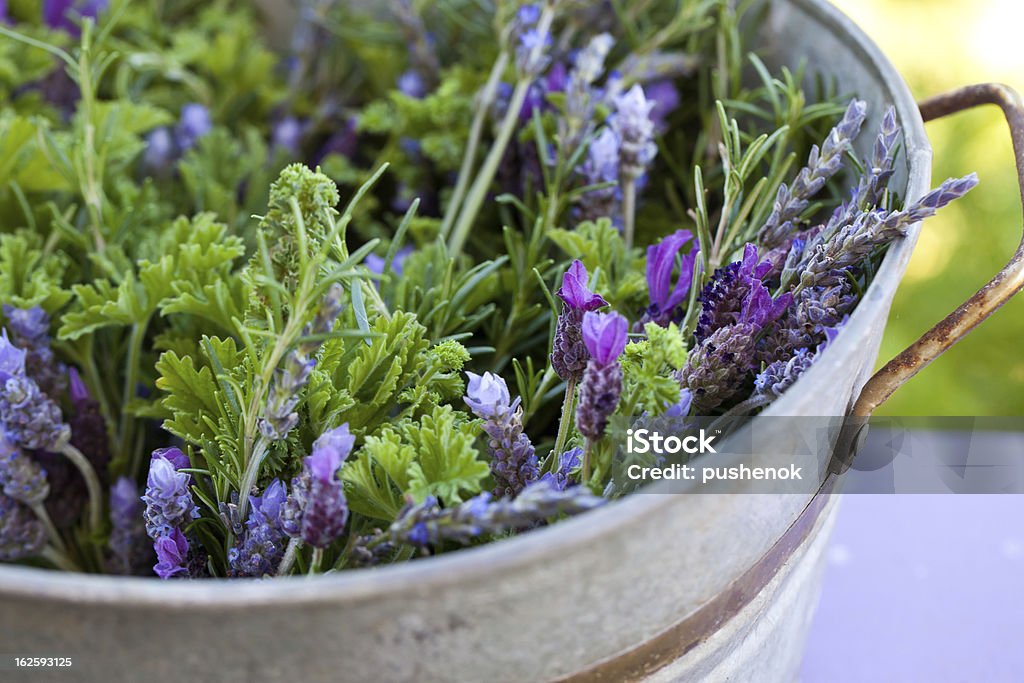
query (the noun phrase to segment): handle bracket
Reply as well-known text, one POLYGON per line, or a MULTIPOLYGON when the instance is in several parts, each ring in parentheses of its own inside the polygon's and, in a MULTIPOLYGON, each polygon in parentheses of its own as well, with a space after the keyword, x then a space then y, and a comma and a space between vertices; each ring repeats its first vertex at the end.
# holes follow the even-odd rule
MULTIPOLYGON (((959 341, 1024 288, 1024 234, 1022 240, 1012 258, 984 287, 905 350, 899 354, 871 377, 862 390, 852 410, 853 417, 868 417, 901 386, 959 341)), ((919 105, 923 120, 928 121, 986 104, 995 104, 1003 110, 1011 134, 1022 201, 1024 205, 1024 103, 1016 91, 1004 84, 988 83, 964 87, 923 101, 919 105)))

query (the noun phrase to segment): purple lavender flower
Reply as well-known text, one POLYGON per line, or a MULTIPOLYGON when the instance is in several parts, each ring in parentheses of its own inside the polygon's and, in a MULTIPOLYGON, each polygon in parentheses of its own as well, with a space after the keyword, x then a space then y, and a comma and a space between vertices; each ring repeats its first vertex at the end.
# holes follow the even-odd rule
POLYGON ((42 14, 44 23, 50 28, 65 31, 75 36, 80 35, 79 25, 74 21, 75 17, 96 19, 101 11, 106 9, 109 0, 43 0, 42 14))
POLYGON ((299 154, 306 127, 303 122, 293 116, 286 116, 274 123, 271 133, 271 148, 284 150, 290 156, 295 157, 299 154))
POLYGON ((768 365, 755 379, 755 396, 771 400, 778 398, 795 383, 798 378, 812 365, 815 359, 815 353, 805 348, 801 348, 788 360, 778 360, 768 365))
MULTIPOLYGON (((403 271, 404 262, 415 250, 412 245, 406 245, 396 251, 388 269, 392 273, 397 276, 401 276, 403 271)), ((366 257, 364 263, 370 272, 382 275, 385 270, 385 263, 384 258, 376 254, 372 253, 366 257)))
POLYGON ((664 327, 672 322, 679 323, 685 314, 683 304, 689 295, 695 263, 700 249, 695 247, 682 257, 678 277, 674 286, 671 281, 679 252, 692 240, 692 232, 684 230, 678 230, 657 244, 649 246, 647 250, 646 275, 650 304, 641 323, 652 321, 664 327))
POLYGON ((701 313, 695 331, 695 336, 698 341, 702 341, 719 328, 737 322, 747 299, 750 295, 752 288, 771 272, 773 267, 770 261, 759 261, 757 247, 751 243, 744 246, 743 258, 739 261, 734 262, 715 271, 699 297, 702 304, 701 313))
POLYGON ((668 118, 678 107, 681 101, 681 97, 679 91, 671 80, 660 80, 647 85, 647 96, 654 105, 650 112, 650 117, 656 131, 663 132, 668 128, 668 118))
POLYGON ((410 545, 425 549, 448 541, 465 545, 484 535, 500 534, 513 530, 526 530, 559 515, 575 515, 597 508, 607 502, 603 498, 595 496, 584 487, 575 486, 560 490, 555 479, 544 479, 531 483, 514 499, 492 500, 490 494, 484 493, 453 507, 441 508, 437 499, 430 495, 420 504, 409 503, 385 534, 392 543, 410 545))
POLYGON ((300 539, 317 548, 325 548, 340 537, 344 531, 349 513, 342 483, 337 474, 342 463, 349 455, 354 445, 355 439, 346 423, 321 435, 314 444, 312 454, 304 459, 302 473, 292 480, 292 492, 282 509, 282 530, 289 536, 300 539))
POLYGON ((477 416, 486 420, 491 419, 518 406, 519 398, 513 405, 506 382, 499 376, 486 371, 482 376, 471 372, 467 372, 468 382, 464 401, 477 416))
POLYGON ((11 20, 8 11, 7 4, 7 0, 0 0, 0 23, 6 24, 10 24, 11 20))
POLYGON ((421 99, 427 95, 427 86, 425 81, 421 75, 415 70, 408 70, 399 77, 397 84, 398 90, 406 96, 415 99, 421 99))
POLYGON ((198 103, 190 103, 182 106, 179 122, 175 129, 175 140, 179 149, 183 152, 190 150, 197 144, 198 140, 209 133, 213 127, 212 119, 208 108, 198 103))
POLYGON ((169 447, 154 450, 151 455, 151 459, 163 458, 167 460, 171 463, 175 470, 187 469, 191 467, 191 463, 187 455, 180 449, 176 447, 169 447))
POLYGON ((158 562, 153 568, 158 577, 165 580, 177 577, 186 578, 189 574, 190 544, 180 529, 174 528, 170 532, 155 539, 154 548, 158 562))
POLYGON ((487 372, 482 376, 467 371, 468 381, 465 402, 477 416, 484 420, 483 429, 488 436, 488 449, 491 456, 491 472, 495 482, 494 495, 499 498, 516 496, 530 483, 540 476, 539 465, 533 444, 523 430, 521 402, 519 397, 512 401, 506 383, 500 376, 487 372))
POLYGON ((603 314, 590 311, 585 314, 582 325, 583 340, 593 362, 600 366, 607 366, 615 363, 624 350, 628 339, 628 321, 620 314, 613 312, 603 314))
POLYGON ((165 175, 176 159, 177 151, 173 137, 170 129, 166 127, 158 127, 149 132, 146 137, 146 145, 142 162, 145 169, 149 172, 156 175, 165 175))
POLYGON ((70 428, 63 422, 59 407, 41 391, 36 383, 26 376, 26 352, 12 345, 5 329, 0 337, 0 419, 7 439, 26 449, 59 452, 70 439, 70 428))
POLYGON ((575 448, 559 454, 558 463, 554 471, 545 473, 541 478, 542 481, 550 481, 558 491, 563 491, 574 485, 571 478, 572 473, 581 466, 583 451, 581 448, 575 448))
POLYGON ((274 573, 282 558, 287 544, 287 537, 282 528, 283 513, 288 495, 285 485, 279 479, 274 479, 264 491, 262 496, 250 496, 250 513, 245 525, 244 537, 240 539, 237 546, 228 551, 228 560, 231 577, 260 577, 274 573))
POLYGON ((29 506, 39 505, 48 496, 50 488, 47 479, 47 473, 32 459, 13 443, 0 434, 0 485, 4 495, 29 506))
POLYGON ((782 243, 796 230, 795 226, 800 214, 807 208, 810 199, 820 191, 828 180, 843 168, 842 158, 859 134, 866 115, 866 103, 858 100, 852 100, 842 119, 830 132, 820 149, 816 146, 812 147, 806 167, 801 170, 791 186, 780 185, 772 212, 758 233, 759 242, 770 249, 782 243))
MULTIPOLYGON (((578 167, 577 172, 583 179, 584 185, 603 185, 609 183, 617 183, 619 176, 620 157, 618 136, 609 128, 605 127, 590 143, 585 161, 578 167)), ((578 198, 576 217, 580 222, 593 221, 607 217, 617 222, 621 219, 619 205, 621 200, 619 187, 615 185, 587 191, 578 198)))
POLYGON ((677 373, 682 388, 690 391, 692 396, 692 412, 697 415, 709 415, 727 401, 748 392, 751 375, 756 363, 757 337, 761 328, 751 323, 737 323, 718 328, 696 346, 689 354, 686 365, 677 373))
POLYGON ((620 173, 623 178, 637 179, 644 175, 657 154, 657 147, 654 142, 654 124, 650 117, 655 104, 647 99, 641 86, 636 84, 624 94, 617 96, 614 100, 616 111, 611 123, 620 143, 620 173))
POLYGON ((147 479, 146 491, 141 500, 147 505, 144 514, 147 534, 155 540, 168 535, 174 530, 182 527, 200 516, 198 507, 194 502, 189 486, 191 477, 188 473, 180 472, 174 461, 166 456, 167 451, 158 451, 153 454, 147 479))
POLYGON ((109 539, 110 556, 107 563, 109 572, 122 575, 138 575, 151 562, 153 551, 146 534, 142 503, 135 484, 129 477, 120 477, 111 489, 110 498, 110 510, 111 532, 109 539))
POLYGON ((25 367, 27 376, 33 380, 46 395, 58 401, 66 386, 64 366, 56 360, 51 347, 51 339, 49 334, 50 318, 44 310, 37 306, 27 309, 20 309, 5 303, 3 312, 8 321, 7 328, 11 335, 13 344, 26 351, 25 367))
POLYGON ((933 215, 941 208, 970 191, 978 182, 978 176, 973 173, 959 179, 949 179, 917 201, 901 211, 874 210, 862 213, 850 224, 842 227, 830 235, 823 230, 806 247, 803 260, 799 288, 836 285, 846 278, 848 269, 857 267, 876 250, 885 246, 905 234, 910 226, 933 215))
POLYGON ((580 388, 579 403, 576 414, 576 425, 581 434, 589 440, 597 440, 603 436, 608 420, 618 405, 622 389, 623 372, 618 360, 625 347, 628 336, 628 323, 624 317, 614 312, 604 314, 589 312, 584 315, 582 327, 583 339, 591 358, 587 365, 580 388))
POLYGON ((584 312, 593 311, 607 305, 607 301, 600 295, 590 290, 588 285, 589 277, 585 265, 577 258, 570 265, 563 277, 562 284, 555 294, 570 308, 584 312))
POLYGON ((542 33, 538 27, 542 14, 541 10, 537 5, 527 4, 520 7, 515 16, 511 29, 511 35, 516 55, 516 64, 520 73, 527 77, 536 78, 545 70, 549 63, 549 58, 546 52, 552 41, 550 32, 546 30, 542 33))
POLYGON ((27 506, 5 495, 0 494, 0 562, 14 562, 39 555, 46 546, 46 532, 42 523, 27 506))

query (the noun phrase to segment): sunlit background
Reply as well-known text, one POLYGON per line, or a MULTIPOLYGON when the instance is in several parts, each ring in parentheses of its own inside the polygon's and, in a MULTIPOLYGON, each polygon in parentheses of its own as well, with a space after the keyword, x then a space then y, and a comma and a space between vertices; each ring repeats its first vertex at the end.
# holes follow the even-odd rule
MULTIPOLYGON (((933 179, 936 184, 946 178, 977 170, 982 183, 966 198, 953 204, 927 223, 894 304, 879 361, 889 359, 982 286, 1012 254, 1021 236, 1021 209, 1008 132, 998 107, 986 107, 926 125, 934 151, 933 179)), ((1020 33, 1024 23, 1024 0, 832 0, 877 42, 908 82, 912 93, 920 99, 966 84, 999 80, 1024 91, 1024 47, 1020 33)), ((882 409, 889 415, 987 415, 1024 414, 1024 298, 1022 294, 902 389, 882 409)))

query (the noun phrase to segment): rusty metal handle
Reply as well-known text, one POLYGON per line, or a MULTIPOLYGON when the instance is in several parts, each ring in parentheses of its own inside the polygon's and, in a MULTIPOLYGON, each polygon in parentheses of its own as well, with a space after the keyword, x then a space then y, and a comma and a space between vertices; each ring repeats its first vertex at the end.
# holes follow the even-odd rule
MULTIPOLYGON (((1024 234, 1022 240, 1011 260, 995 277, 962 305, 874 374, 864 387, 852 410, 854 417, 868 417, 901 386, 959 341, 1002 306, 1024 287, 1024 234)), ((1006 85, 991 83, 968 86, 924 101, 919 104, 923 120, 929 121, 985 104, 997 104, 1005 115, 1011 134, 1022 200, 1024 204, 1024 103, 1018 93, 1006 85)))

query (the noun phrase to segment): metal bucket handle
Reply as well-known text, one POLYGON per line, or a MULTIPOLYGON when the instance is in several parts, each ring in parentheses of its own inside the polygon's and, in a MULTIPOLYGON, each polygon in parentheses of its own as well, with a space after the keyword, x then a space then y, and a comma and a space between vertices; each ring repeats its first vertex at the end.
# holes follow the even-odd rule
MULTIPOLYGON (((1024 288, 1024 233, 1022 240, 1010 261, 982 288, 958 308, 876 372, 864 386, 852 410, 852 417, 868 417, 900 387, 964 337, 1024 288)), ((923 121, 929 121, 985 104, 997 104, 1003 111, 1011 133, 1022 202, 1024 204, 1024 103, 1019 93, 1004 84, 988 83, 964 87, 923 101, 919 105, 923 121)))

